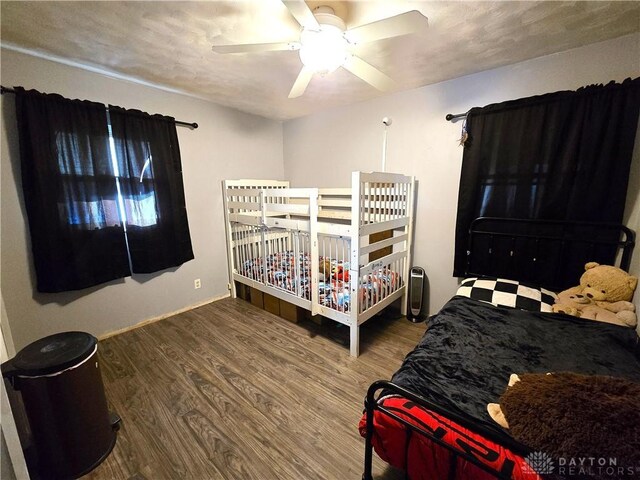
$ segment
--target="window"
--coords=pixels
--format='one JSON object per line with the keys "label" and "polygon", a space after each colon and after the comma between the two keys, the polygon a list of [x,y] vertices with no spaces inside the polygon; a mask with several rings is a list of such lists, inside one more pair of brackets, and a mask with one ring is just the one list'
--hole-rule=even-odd
{"label": "window", "polygon": [[547,182],[549,169],[547,164],[534,164],[532,173],[521,173],[516,170],[518,163],[514,162],[506,166],[506,171],[499,171],[482,175],[478,178],[480,203],[478,216],[507,216],[509,212],[516,210],[527,212],[533,217],[538,207],[538,202]]}
{"label": "window", "polygon": [[[145,161],[138,179],[138,190],[124,197],[120,186],[123,179],[119,170],[114,138],[111,133],[111,125],[109,121],[108,128],[109,134],[108,138],[112,180],[116,186],[117,198],[86,199],[82,201],[70,200],[59,203],[61,219],[65,219],[71,225],[87,229],[97,229],[112,226],[123,225],[126,233],[127,224],[143,227],[151,226],[157,224],[158,218],[157,205],[153,179],[153,163],[148,142],[141,143],[140,147],[144,154]],[[68,132],[57,132],[56,142],[58,161],[64,191],[64,198],[70,199],[79,197],[72,190],[76,188],[85,188],[95,182],[95,177],[99,175],[93,170],[91,162],[87,162],[88,169],[68,160],[76,156],[78,137]]]}
{"label": "window", "polygon": [[48,95],[16,88],[16,105],[24,195],[31,236],[33,257],[39,292],[54,292],[84,288],[136,273],[149,273],[177,266],[193,258],[185,204],[179,148],[173,119],[91,102],[66,99],[58,95]]}
{"label": "window", "polygon": [[454,276],[464,276],[467,263],[468,233],[472,221],[478,216],[548,220],[562,220],[618,223],[622,221],[631,160],[640,108],[640,79],[628,79],[620,84],[596,85],[582,88],[574,92],[557,92],[471,109],[467,118],[468,140],[464,148],[457,212]]}

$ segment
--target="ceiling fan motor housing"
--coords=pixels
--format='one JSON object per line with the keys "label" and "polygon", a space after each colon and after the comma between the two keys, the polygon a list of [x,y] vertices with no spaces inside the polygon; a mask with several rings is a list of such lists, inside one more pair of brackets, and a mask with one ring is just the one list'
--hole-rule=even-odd
{"label": "ceiling fan motor housing", "polygon": [[346,26],[344,22],[341,18],[336,15],[334,9],[328,6],[319,6],[313,10],[313,14],[316,19],[321,26],[326,25],[331,25],[337,28],[343,32],[346,30]]}

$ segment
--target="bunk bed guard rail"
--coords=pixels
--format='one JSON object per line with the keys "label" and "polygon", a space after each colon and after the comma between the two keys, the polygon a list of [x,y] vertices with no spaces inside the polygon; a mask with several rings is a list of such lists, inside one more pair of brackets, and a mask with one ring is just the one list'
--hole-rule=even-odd
{"label": "bunk bed guard rail", "polygon": [[[230,290],[235,298],[235,279],[263,291],[265,286],[274,287],[268,290],[270,294],[309,310],[314,314],[320,313],[313,306],[318,304],[318,279],[309,273],[319,269],[319,260],[317,236],[318,189],[307,188],[303,189],[288,188],[288,182],[240,180],[224,182],[228,256],[229,266]],[[285,262],[293,271],[292,278],[296,283],[289,283],[272,273],[275,262]]]}

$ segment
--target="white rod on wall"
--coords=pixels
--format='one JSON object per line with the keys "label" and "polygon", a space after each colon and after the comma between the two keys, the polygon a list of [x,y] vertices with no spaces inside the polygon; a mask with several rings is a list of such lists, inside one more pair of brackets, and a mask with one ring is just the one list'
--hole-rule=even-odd
{"label": "white rod on wall", "polygon": [[392,123],[392,119],[389,117],[385,117],[381,120],[384,126],[383,136],[382,155],[382,167],[381,171],[386,173],[386,167],[387,145],[387,132],[388,128]]}

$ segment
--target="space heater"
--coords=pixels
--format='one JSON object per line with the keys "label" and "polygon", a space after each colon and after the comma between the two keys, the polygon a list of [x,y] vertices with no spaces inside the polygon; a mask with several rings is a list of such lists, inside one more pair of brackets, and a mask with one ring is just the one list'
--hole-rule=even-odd
{"label": "space heater", "polygon": [[409,300],[409,306],[407,314],[408,319],[414,322],[418,322],[423,320],[422,312],[425,283],[425,272],[423,268],[419,267],[412,267],[410,271]]}

